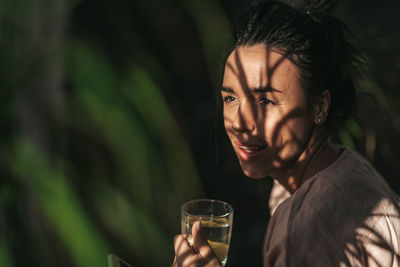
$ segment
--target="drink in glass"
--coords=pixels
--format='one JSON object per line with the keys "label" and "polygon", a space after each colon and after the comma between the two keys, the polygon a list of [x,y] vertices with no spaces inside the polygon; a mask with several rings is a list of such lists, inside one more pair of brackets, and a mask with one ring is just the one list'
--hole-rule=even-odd
{"label": "drink in glass", "polygon": [[233,215],[233,210],[232,206],[225,202],[217,200],[207,199],[201,199],[197,200],[193,200],[186,203],[181,207],[181,220],[182,234],[186,234],[190,237],[188,239],[191,243],[192,224],[197,221],[200,221],[203,236],[206,238],[209,244],[222,264],[225,265],[227,258],[231,235]]}

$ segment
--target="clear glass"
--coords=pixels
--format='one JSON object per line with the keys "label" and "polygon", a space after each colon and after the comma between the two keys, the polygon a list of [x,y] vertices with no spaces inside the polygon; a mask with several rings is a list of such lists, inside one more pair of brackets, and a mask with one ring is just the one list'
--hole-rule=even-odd
{"label": "clear glass", "polygon": [[211,247],[223,265],[226,264],[232,228],[233,216],[233,209],[231,205],[223,201],[208,199],[200,199],[187,202],[181,206],[181,224],[182,234],[186,234],[190,237],[188,239],[191,243],[191,233],[193,223],[200,220],[203,233]]}

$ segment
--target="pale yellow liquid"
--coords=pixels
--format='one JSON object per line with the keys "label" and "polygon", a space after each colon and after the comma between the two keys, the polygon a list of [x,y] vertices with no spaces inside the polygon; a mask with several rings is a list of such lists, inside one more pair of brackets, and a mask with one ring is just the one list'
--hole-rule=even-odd
{"label": "pale yellow liquid", "polygon": [[199,217],[188,216],[182,220],[182,233],[191,235],[191,231],[193,223],[199,220],[201,221],[202,232],[204,236],[207,240],[210,246],[214,251],[216,255],[222,264],[225,265],[227,258],[229,248],[229,244],[231,232],[231,226],[226,218]]}
{"label": "pale yellow liquid", "polygon": [[210,240],[207,240],[210,246],[214,251],[221,263],[225,264],[226,262],[228,253],[229,245],[219,242],[214,242]]}

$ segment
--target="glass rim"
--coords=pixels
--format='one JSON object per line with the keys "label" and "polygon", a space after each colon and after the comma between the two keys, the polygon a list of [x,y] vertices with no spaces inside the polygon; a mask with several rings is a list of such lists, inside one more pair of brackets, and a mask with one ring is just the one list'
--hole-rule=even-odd
{"label": "glass rim", "polygon": [[[203,217],[200,215],[194,215],[185,210],[184,207],[195,202],[201,202],[216,203],[224,205],[227,207],[228,207],[228,212],[224,213],[226,214],[218,215],[213,215],[213,217],[220,218],[226,217],[233,213],[234,210],[232,206],[228,203],[224,201],[213,199],[196,199],[188,201],[181,205],[181,211],[186,215],[192,216],[195,217]],[[204,215],[203,216],[204,218]]]}

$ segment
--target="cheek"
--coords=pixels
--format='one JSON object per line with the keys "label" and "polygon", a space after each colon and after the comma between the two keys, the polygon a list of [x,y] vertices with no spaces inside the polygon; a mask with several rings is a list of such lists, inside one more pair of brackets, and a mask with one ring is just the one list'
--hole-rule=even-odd
{"label": "cheek", "polygon": [[285,127],[282,127],[282,132],[280,136],[281,138],[281,149],[280,154],[281,158],[289,158],[298,156],[304,150],[308,143],[310,135],[311,129],[309,121],[306,119],[299,119],[297,120],[289,121]]}
{"label": "cheek", "polygon": [[231,132],[232,132],[232,127],[234,119],[234,115],[235,116],[233,107],[224,105],[223,109],[223,113],[224,125],[225,129],[228,134]]}
{"label": "cheek", "polygon": [[224,107],[223,114],[223,118],[225,130],[228,134],[229,132],[232,124],[232,120],[229,116],[229,113],[227,113]]}
{"label": "cheek", "polygon": [[280,134],[281,129],[282,130],[280,126],[279,121],[276,117],[272,116],[269,116],[269,118],[266,118],[264,122],[264,135],[267,142],[270,146],[276,145],[277,140]]}
{"label": "cheek", "polygon": [[277,114],[271,114],[265,121],[264,127],[265,137],[270,147],[276,149],[280,159],[281,158],[289,158],[297,154],[302,151],[308,140],[311,129],[310,119],[307,113],[305,111],[291,116],[286,115],[282,115],[283,112],[277,112]]}
{"label": "cheek", "polygon": [[227,128],[232,120],[231,119],[229,115],[229,111],[228,113],[225,107],[223,110],[223,113],[222,113],[224,117],[224,124],[225,128]]}
{"label": "cheek", "polygon": [[285,115],[285,111],[280,109],[271,110],[259,124],[263,124],[264,130],[264,136],[267,143],[270,147],[280,147],[286,138],[288,134],[289,125]]}

